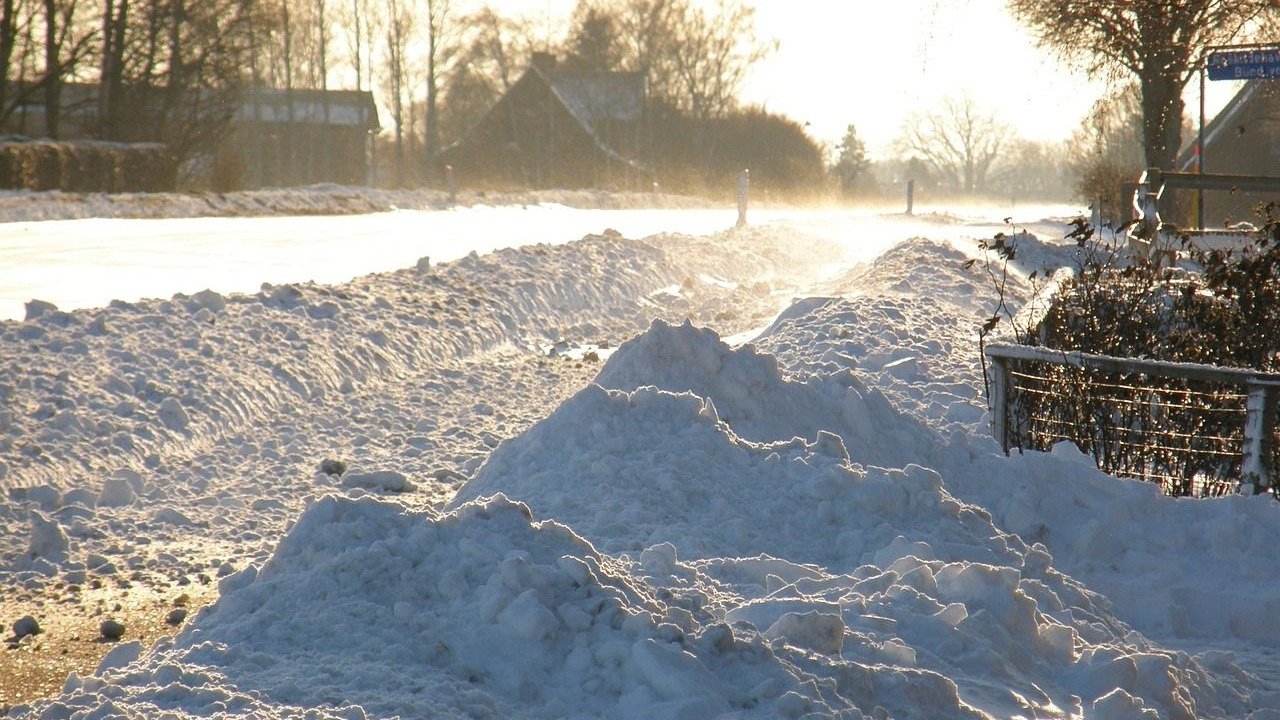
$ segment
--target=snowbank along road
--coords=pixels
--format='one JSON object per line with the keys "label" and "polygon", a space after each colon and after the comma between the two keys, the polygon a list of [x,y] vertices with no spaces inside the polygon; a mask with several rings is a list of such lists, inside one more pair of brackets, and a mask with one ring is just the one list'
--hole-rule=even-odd
{"label": "snowbank along road", "polygon": [[[247,295],[208,291],[71,312],[33,304],[27,320],[0,323],[0,523],[0,618],[14,642],[0,657],[0,676],[31,678],[0,698],[16,717],[649,718],[1280,718],[1277,629],[1280,510],[1267,499],[1167,500],[1149,486],[1103,476],[1074,447],[1006,459],[987,438],[972,329],[984,310],[982,278],[961,268],[974,242],[997,227],[947,215],[922,220],[793,218],[729,233],[625,238],[614,231],[556,245],[532,245],[362,277],[338,285],[278,284]],[[1069,259],[1059,222],[1039,222],[1021,256],[1028,269]],[[106,619],[125,620],[122,642],[99,642]],[[166,620],[182,629],[151,647]],[[47,631],[25,636],[27,614]]]}

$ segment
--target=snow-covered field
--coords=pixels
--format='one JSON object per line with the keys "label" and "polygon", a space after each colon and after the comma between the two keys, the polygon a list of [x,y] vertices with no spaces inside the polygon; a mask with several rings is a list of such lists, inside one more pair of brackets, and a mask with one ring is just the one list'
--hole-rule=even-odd
{"label": "snow-covered field", "polygon": [[[284,282],[250,294],[199,292],[71,312],[33,305],[30,319],[0,324],[0,623],[29,614],[48,629],[0,653],[0,674],[60,662],[53,647],[105,658],[10,712],[17,717],[578,718],[1280,718],[1280,508],[1270,499],[1168,500],[1150,486],[1103,476],[1074,448],[1004,458],[987,436],[973,329],[985,308],[983,280],[960,265],[999,220],[939,214],[922,218],[787,216],[737,232],[633,238],[614,232],[477,254],[328,285]],[[1031,224],[1043,242],[1023,250],[1028,267],[1069,257],[1058,221]],[[193,611],[174,638],[143,647],[182,597]],[[99,622],[125,619],[123,643],[98,643]],[[415,254],[439,257],[425,236]]]}

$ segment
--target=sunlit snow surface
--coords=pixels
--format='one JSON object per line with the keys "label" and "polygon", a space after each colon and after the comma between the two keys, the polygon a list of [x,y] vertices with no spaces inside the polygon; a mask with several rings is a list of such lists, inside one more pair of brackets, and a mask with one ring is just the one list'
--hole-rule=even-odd
{"label": "sunlit snow surface", "polygon": [[[176,592],[200,572],[224,573],[219,600],[154,649],[120,644],[92,675],[71,677],[57,696],[18,710],[19,717],[510,718],[805,718],[1277,719],[1280,505],[1262,497],[1193,501],[1162,498],[1151,485],[1107,477],[1071,446],[1006,458],[988,437],[972,332],[990,292],[981,273],[962,269],[977,239],[1005,228],[999,213],[957,212],[903,216],[829,212],[758,214],[751,229],[708,236],[577,236],[639,219],[666,230],[702,231],[667,211],[590,213],[547,207],[412,215],[423,238],[443,238],[446,218],[467,217],[458,237],[495,244],[554,243],[467,256],[495,245],[458,244],[453,262],[415,269],[417,256],[448,257],[417,241],[383,273],[335,285],[286,284],[255,292],[267,261],[233,272],[252,276],[248,295],[196,293],[206,282],[156,289],[168,299],[0,323],[0,488],[0,573],[13,589],[52,590],[74,580],[132,581]],[[1060,209],[1030,209],[1016,217],[1039,236],[1021,240],[1022,270],[1071,260]],[[604,342],[610,352],[601,366],[567,351]],[[1030,286],[1015,274],[1008,297],[1025,302]],[[324,470],[327,456],[351,462],[349,473]],[[546,213],[548,237],[522,234]],[[371,269],[352,260],[339,277]]]}
{"label": "sunlit snow surface", "polygon": [[[409,267],[425,256],[437,263],[501,248],[539,243],[558,244],[612,228],[633,239],[665,231],[704,235],[730,227],[735,217],[730,210],[591,210],[546,204],[521,207],[470,207],[445,210],[400,210],[376,214],[292,217],[145,219],[90,219],[0,223],[0,319],[22,319],[24,303],[34,298],[50,302],[65,310],[106,306],[111,300],[132,301],[211,289],[221,293],[257,291],[262,283],[343,282],[360,275]],[[926,208],[915,223],[866,211],[812,211],[760,209],[751,212],[752,224],[795,223],[827,238],[845,237],[853,260],[871,258],[889,244],[937,226]],[[1030,221],[1070,213],[1071,208],[1027,206],[1018,210],[1019,219]],[[956,211],[985,225],[998,226],[1000,210],[970,208]]]}

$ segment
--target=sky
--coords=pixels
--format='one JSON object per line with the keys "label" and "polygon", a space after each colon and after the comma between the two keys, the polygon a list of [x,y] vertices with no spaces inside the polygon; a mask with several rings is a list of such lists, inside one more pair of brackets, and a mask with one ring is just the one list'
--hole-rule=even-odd
{"label": "sky", "polygon": [[[849,123],[854,125],[873,156],[884,157],[912,112],[927,112],[949,96],[969,95],[982,106],[998,112],[1022,137],[1044,141],[1063,141],[1079,126],[1095,100],[1110,90],[1107,84],[1061,66],[1007,13],[1005,0],[755,0],[758,39],[777,42],[777,49],[754,67],[743,88],[742,99],[807,123],[811,134],[821,141],[837,144]],[[566,19],[577,0],[498,0],[489,3],[502,12]],[[1236,83],[1210,83],[1207,101],[1210,116],[1236,92]],[[1194,83],[1186,98],[1189,112],[1193,112],[1199,101]]]}

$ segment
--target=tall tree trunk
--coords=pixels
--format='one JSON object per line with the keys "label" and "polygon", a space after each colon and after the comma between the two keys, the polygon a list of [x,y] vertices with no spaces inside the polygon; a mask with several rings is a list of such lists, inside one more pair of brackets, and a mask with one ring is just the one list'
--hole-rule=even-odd
{"label": "tall tree trunk", "polygon": [[438,109],[437,105],[438,89],[437,66],[438,34],[434,19],[429,16],[428,29],[428,59],[426,97],[426,113],[424,133],[424,152],[426,179],[429,184],[435,181],[435,159],[438,152]]}
{"label": "tall tree trunk", "polygon": [[1180,149],[1182,116],[1185,106],[1181,96],[1179,77],[1171,75],[1149,77],[1145,75],[1141,78],[1143,113],[1143,136],[1145,156],[1148,167],[1168,170],[1173,169]]}
{"label": "tall tree trunk", "polygon": [[424,157],[427,183],[433,183],[436,179],[436,158],[439,152],[440,135],[439,130],[439,113],[438,109],[440,62],[444,43],[443,38],[450,9],[449,0],[427,0],[427,43],[426,112],[424,132]]}
{"label": "tall tree trunk", "polygon": [[63,70],[60,58],[60,43],[58,37],[57,0],[44,0],[45,26],[45,77],[44,81],[45,95],[45,131],[49,138],[57,139],[59,135],[59,124],[61,109],[60,102]]}
{"label": "tall tree trunk", "polygon": [[123,67],[125,30],[128,18],[129,0],[105,0],[105,8],[103,20],[103,56],[102,79],[100,85],[100,121],[102,125],[101,134],[107,139],[116,139],[121,129],[123,102]]}
{"label": "tall tree trunk", "polygon": [[351,54],[355,73],[356,85],[355,89],[359,91],[363,90],[362,77],[362,19],[359,0],[352,0],[351,6],[352,20],[355,26],[352,35],[355,51]]}
{"label": "tall tree trunk", "polygon": [[168,42],[168,68],[165,81],[165,98],[159,120],[161,124],[153,130],[158,138],[161,135],[169,118],[182,99],[178,96],[186,86],[185,65],[182,30],[186,19],[185,0],[171,0],[171,12]]}
{"label": "tall tree trunk", "polygon": [[16,11],[15,0],[3,0],[0,4],[0,115],[6,116],[10,111],[10,80],[13,54],[17,38]]}

